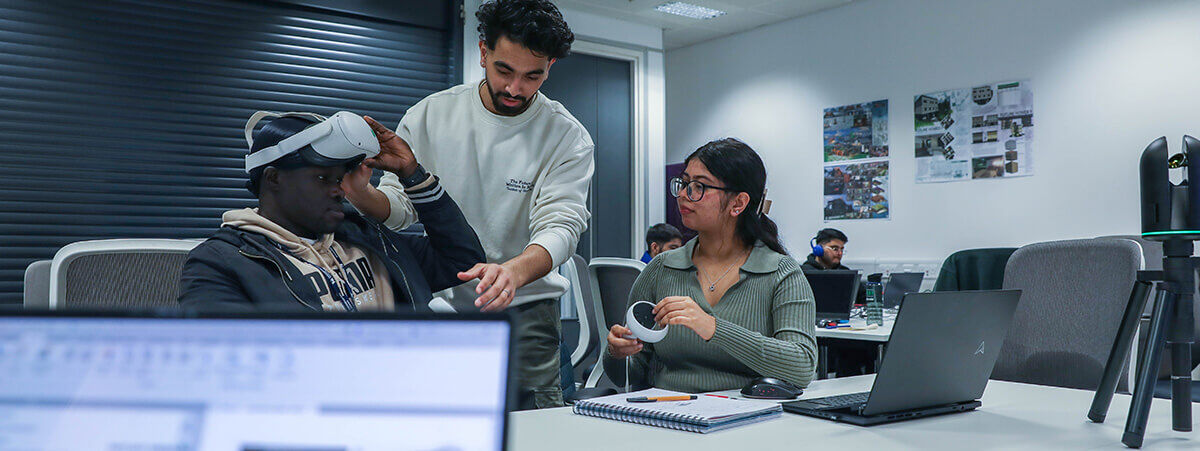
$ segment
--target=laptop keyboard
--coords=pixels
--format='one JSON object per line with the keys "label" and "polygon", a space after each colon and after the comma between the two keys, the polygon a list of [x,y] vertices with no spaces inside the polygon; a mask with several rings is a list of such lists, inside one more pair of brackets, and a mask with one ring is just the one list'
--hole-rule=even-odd
{"label": "laptop keyboard", "polygon": [[825,409],[835,409],[858,406],[866,402],[870,392],[855,393],[805,400],[808,403],[820,406]]}

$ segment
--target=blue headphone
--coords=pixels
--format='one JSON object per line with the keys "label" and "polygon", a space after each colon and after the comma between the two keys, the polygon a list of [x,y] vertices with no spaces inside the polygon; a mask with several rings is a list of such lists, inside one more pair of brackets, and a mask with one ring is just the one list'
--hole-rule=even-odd
{"label": "blue headphone", "polygon": [[822,257],[825,252],[824,247],[816,243],[816,236],[810,242],[812,250],[812,254],[817,257]]}

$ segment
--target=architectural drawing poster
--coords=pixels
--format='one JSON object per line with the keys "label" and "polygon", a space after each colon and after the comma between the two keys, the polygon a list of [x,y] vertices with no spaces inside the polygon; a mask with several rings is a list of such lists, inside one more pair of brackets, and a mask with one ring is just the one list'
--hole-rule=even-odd
{"label": "architectural drawing poster", "polygon": [[924,183],[1033,175],[1032,142],[1034,131],[1032,89],[1027,79],[919,95],[914,96],[916,183]]}

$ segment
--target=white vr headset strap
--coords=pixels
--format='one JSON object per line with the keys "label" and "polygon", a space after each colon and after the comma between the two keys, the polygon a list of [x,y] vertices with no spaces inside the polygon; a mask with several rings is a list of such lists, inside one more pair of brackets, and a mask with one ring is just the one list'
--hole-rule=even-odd
{"label": "white vr headset strap", "polygon": [[275,145],[247,155],[245,162],[245,171],[248,173],[253,169],[267,164],[304,146],[310,144],[318,139],[327,135],[332,132],[332,124],[326,121],[325,117],[313,113],[291,112],[280,113],[265,111],[258,111],[252,115],[248,121],[244,130],[248,146],[253,147],[252,133],[258,122],[267,117],[306,117],[316,120],[317,124],[281,141]]}

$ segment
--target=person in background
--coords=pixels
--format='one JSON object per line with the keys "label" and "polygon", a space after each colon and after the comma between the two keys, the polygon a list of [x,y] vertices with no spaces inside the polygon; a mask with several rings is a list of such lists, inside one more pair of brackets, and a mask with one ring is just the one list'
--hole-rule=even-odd
{"label": "person in background", "polygon": [[814,239],[815,245],[823,247],[823,254],[819,257],[813,253],[809,254],[806,261],[802,266],[806,269],[824,270],[835,269],[849,269],[841,264],[848,238],[844,233],[836,229],[830,228],[826,228],[819,231]]}
{"label": "person in background", "polygon": [[662,252],[676,249],[683,245],[683,237],[680,231],[675,227],[669,224],[663,223],[655,225],[648,229],[645,240],[646,240],[647,249],[641,258],[642,263],[649,263],[651,260]]}
{"label": "person in background", "polygon": [[[839,341],[828,346],[829,352],[829,366],[838,377],[866,374],[873,371],[875,346],[860,343]],[[823,251],[820,257],[811,252],[802,267],[806,270],[812,271],[823,270],[850,270],[842,262],[848,237],[838,229],[826,228],[819,231],[812,241],[816,246],[820,246]],[[865,285],[860,283],[856,296],[856,304],[866,304],[866,292]]]}
{"label": "person in background", "polygon": [[548,0],[496,0],[483,3],[478,10],[480,62],[486,77],[426,96],[406,111],[395,132],[380,137],[409,145],[422,165],[411,162],[398,171],[384,174],[377,189],[369,183],[371,171],[360,171],[347,177],[347,197],[357,209],[398,231],[418,221],[412,205],[422,197],[413,197],[406,189],[427,170],[439,174],[445,191],[456,196],[469,223],[476,228],[488,259],[459,276],[468,283],[441,294],[458,310],[511,311],[515,322],[517,349],[516,382],[518,389],[517,410],[564,406],[560,382],[560,316],[558,299],[569,289],[568,280],[553,270],[572,256],[591,216],[585,203],[594,169],[594,144],[588,132],[564,106],[539,92],[556,60],[568,56],[574,36],[557,7]]}
{"label": "person in background", "polygon": [[[813,240],[814,244],[823,248],[822,255],[818,257],[815,253],[810,253],[801,268],[807,270],[851,270],[841,263],[845,254],[845,248],[849,238],[839,230],[831,228],[826,228],[819,231]],[[865,285],[860,284],[856,297],[856,304],[864,304],[866,299]]]}
{"label": "person in background", "polygon": [[[414,206],[426,228],[426,236],[402,236],[343,206],[344,192],[339,185],[344,175],[362,163],[388,171],[398,170],[396,162],[408,157],[405,149],[381,142],[379,154],[364,161],[366,155],[336,160],[316,153],[308,144],[249,171],[247,187],[258,199],[258,207],[224,212],[222,226],[215,234],[190,252],[182,270],[179,303],[186,308],[221,311],[425,311],[433,292],[463,283],[457,275],[484,260],[483,247],[451,197],[441,190],[437,177],[430,175],[408,191],[423,200]],[[319,116],[288,112],[266,123],[252,139],[251,156],[317,124]],[[383,127],[365,117],[366,126]]]}
{"label": "person in background", "polygon": [[655,301],[656,322],[670,327],[664,340],[651,344],[627,337],[632,332],[620,324],[610,327],[603,363],[607,375],[623,375],[622,360],[630,356],[629,375],[631,388],[640,389],[650,386],[687,392],[704,392],[738,388],[758,377],[774,377],[804,387],[813,379],[816,364],[815,311],[814,297],[797,261],[790,257],[778,239],[777,225],[768,217],[764,204],[766,173],[762,160],[748,145],[732,138],[709,142],[686,158],[684,172],[670,181],[669,191],[676,194],[683,224],[699,234],[679,249],[667,251],[650,262],[633,284],[629,302]]}

